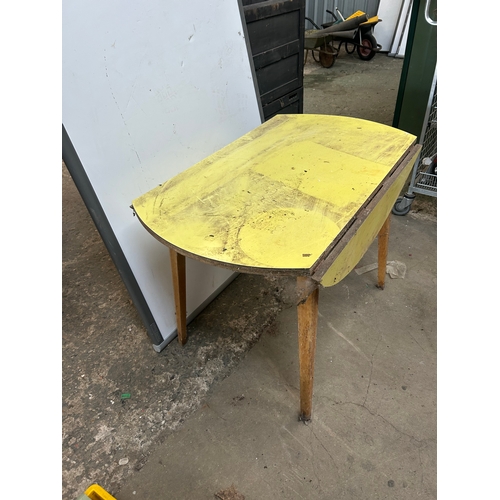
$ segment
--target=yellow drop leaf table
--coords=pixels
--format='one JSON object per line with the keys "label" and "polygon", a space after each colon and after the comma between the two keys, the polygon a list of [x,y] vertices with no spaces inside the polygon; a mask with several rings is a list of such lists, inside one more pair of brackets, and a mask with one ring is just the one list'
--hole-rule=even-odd
{"label": "yellow drop leaf table", "polygon": [[290,275],[297,277],[297,298],[300,376],[300,420],[310,420],[312,410],[313,378],[319,287],[336,285],[356,266],[378,234],[378,287],[384,287],[391,210],[409,174],[421,148],[413,135],[388,126],[360,119],[326,115],[278,115],[171,179],[133,201],[133,209],[144,227],[157,239],[170,248],[178,337],[181,344],[187,341],[185,257],[245,273]]}

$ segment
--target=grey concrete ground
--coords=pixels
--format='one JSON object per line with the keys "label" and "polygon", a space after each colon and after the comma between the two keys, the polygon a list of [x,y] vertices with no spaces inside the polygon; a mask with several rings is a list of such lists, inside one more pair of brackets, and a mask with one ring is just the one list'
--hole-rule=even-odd
{"label": "grey concrete ground", "polygon": [[[297,320],[295,306],[285,307],[278,315],[275,330],[265,333],[231,375],[218,385],[189,420],[156,449],[143,469],[123,484],[119,493],[119,500],[172,498],[209,499],[217,492],[233,486],[247,499],[317,499],[436,498],[436,334],[435,307],[436,301],[435,222],[413,216],[393,221],[390,258],[404,262],[408,269],[405,279],[389,279],[384,292],[375,288],[376,270],[364,275],[351,274],[340,285],[320,291],[319,318],[312,422],[307,426],[297,420],[298,400]],[[374,244],[360,265],[376,262],[376,248]]]}
{"label": "grey concrete ground", "polygon": [[[388,259],[403,262],[408,269],[403,280],[388,278],[385,290],[375,289],[376,270],[360,275],[354,272],[336,287],[321,290],[312,423],[305,425],[298,421],[298,369],[295,307],[292,298],[294,283],[286,278],[273,279],[241,275],[188,326],[189,342],[183,349],[174,341],[160,353],[154,352],[140,320],[67,171],[63,165],[63,323],[62,498],[74,499],[95,481],[119,499],[306,498],[331,499],[436,498],[436,202],[428,197],[418,197],[407,217],[393,217]],[[391,124],[402,62],[379,53],[371,62],[362,62],[354,55],[341,54],[332,69],[322,68],[309,57],[304,79],[304,112],[354,116]],[[369,249],[359,266],[376,262],[376,244]],[[130,399],[121,399],[123,393],[131,393]]]}

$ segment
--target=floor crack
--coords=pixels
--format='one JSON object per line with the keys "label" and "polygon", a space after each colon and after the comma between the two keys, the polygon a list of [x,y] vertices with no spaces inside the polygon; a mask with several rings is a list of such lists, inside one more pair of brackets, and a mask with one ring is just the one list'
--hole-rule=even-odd
{"label": "floor crack", "polygon": [[328,455],[333,462],[335,460],[328,450],[321,441],[318,437],[314,431],[312,424],[311,426],[311,431],[314,436],[318,442]]}
{"label": "floor crack", "polygon": [[421,349],[425,352],[425,350],[415,338],[409,331],[407,332],[410,336]]}
{"label": "floor crack", "polygon": [[[315,456],[314,449],[311,445],[312,457],[312,469],[317,481],[318,489],[319,492],[323,491],[322,490],[321,485],[321,481],[317,473],[316,474],[315,460]],[[310,425],[311,432],[314,436],[316,439],[327,452],[329,456],[333,459],[329,453],[316,435],[313,428],[313,425]]]}
{"label": "floor crack", "polygon": [[367,399],[369,390],[371,385],[371,381],[373,372],[373,359],[376,351],[382,339],[382,337],[380,337],[376,346],[371,356],[370,365],[370,373],[367,387],[365,396],[362,405],[364,408]]}
{"label": "floor crack", "polygon": [[416,438],[412,435],[405,432],[399,429],[387,419],[381,415],[371,410],[365,403],[358,403],[350,401],[335,401],[325,396],[321,396],[325,399],[332,401],[333,406],[354,405],[364,409],[369,412],[372,416],[380,418],[382,420],[394,429],[398,433],[407,437],[411,439],[420,445],[424,444],[427,440],[428,441],[433,439],[424,439],[420,440]]}
{"label": "floor crack", "polygon": [[422,488],[424,484],[424,470],[421,457],[421,452],[419,448],[418,450],[418,454],[421,471],[421,484]]}
{"label": "floor crack", "polygon": [[399,429],[393,424],[384,417],[377,413],[371,410],[364,404],[360,405],[359,403],[349,403],[351,404],[365,408],[371,415],[377,417],[381,419],[393,428],[398,433],[408,437],[420,445],[421,444],[425,442],[425,440],[419,440],[413,436]]}

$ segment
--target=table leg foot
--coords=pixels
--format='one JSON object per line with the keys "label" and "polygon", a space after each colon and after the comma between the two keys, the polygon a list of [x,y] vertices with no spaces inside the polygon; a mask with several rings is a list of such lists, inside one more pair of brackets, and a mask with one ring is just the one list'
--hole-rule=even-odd
{"label": "table leg foot", "polygon": [[391,215],[389,215],[379,232],[378,237],[378,280],[377,287],[383,290],[385,286],[386,268],[388,251],[388,247],[390,226],[390,221]]}
{"label": "table leg foot", "polygon": [[318,311],[318,304],[319,290],[317,285],[309,278],[300,276],[297,280],[297,287],[300,296],[302,290],[311,290],[306,300],[301,302],[297,305],[298,321],[299,358],[300,378],[300,407],[299,420],[306,422],[311,421],[315,354]]}
{"label": "table leg foot", "polygon": [[170,257],[173,283],[177,326],[178,336],[178,340],[181,345],[185,344],[187,340],[186,311],[186,282],[185,261],[185,257],[174,250],[170,248]]}

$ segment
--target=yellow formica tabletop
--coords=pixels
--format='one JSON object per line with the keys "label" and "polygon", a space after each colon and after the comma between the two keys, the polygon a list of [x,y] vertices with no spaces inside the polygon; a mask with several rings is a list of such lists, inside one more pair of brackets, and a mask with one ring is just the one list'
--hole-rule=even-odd
{"label": "yellow formica tabletop", "polygon": [[357,264],[375,238],[379,235],[379,263],[378,286],[383,289],[391,209],[411,171],[420,150],[413,135],[391,127],[364,120],[338,116],[297,114],[276,116],[200,162],[133,201],[133,208],[140,221],[151,234],[170,248],[179,341],[186,342],[185,256],[244,273],[292,275],[297,277],[297,293],[301,398],[300,418],[307,421],[311,418],[313,373],[319,286],[332,286],[344,278]]}

